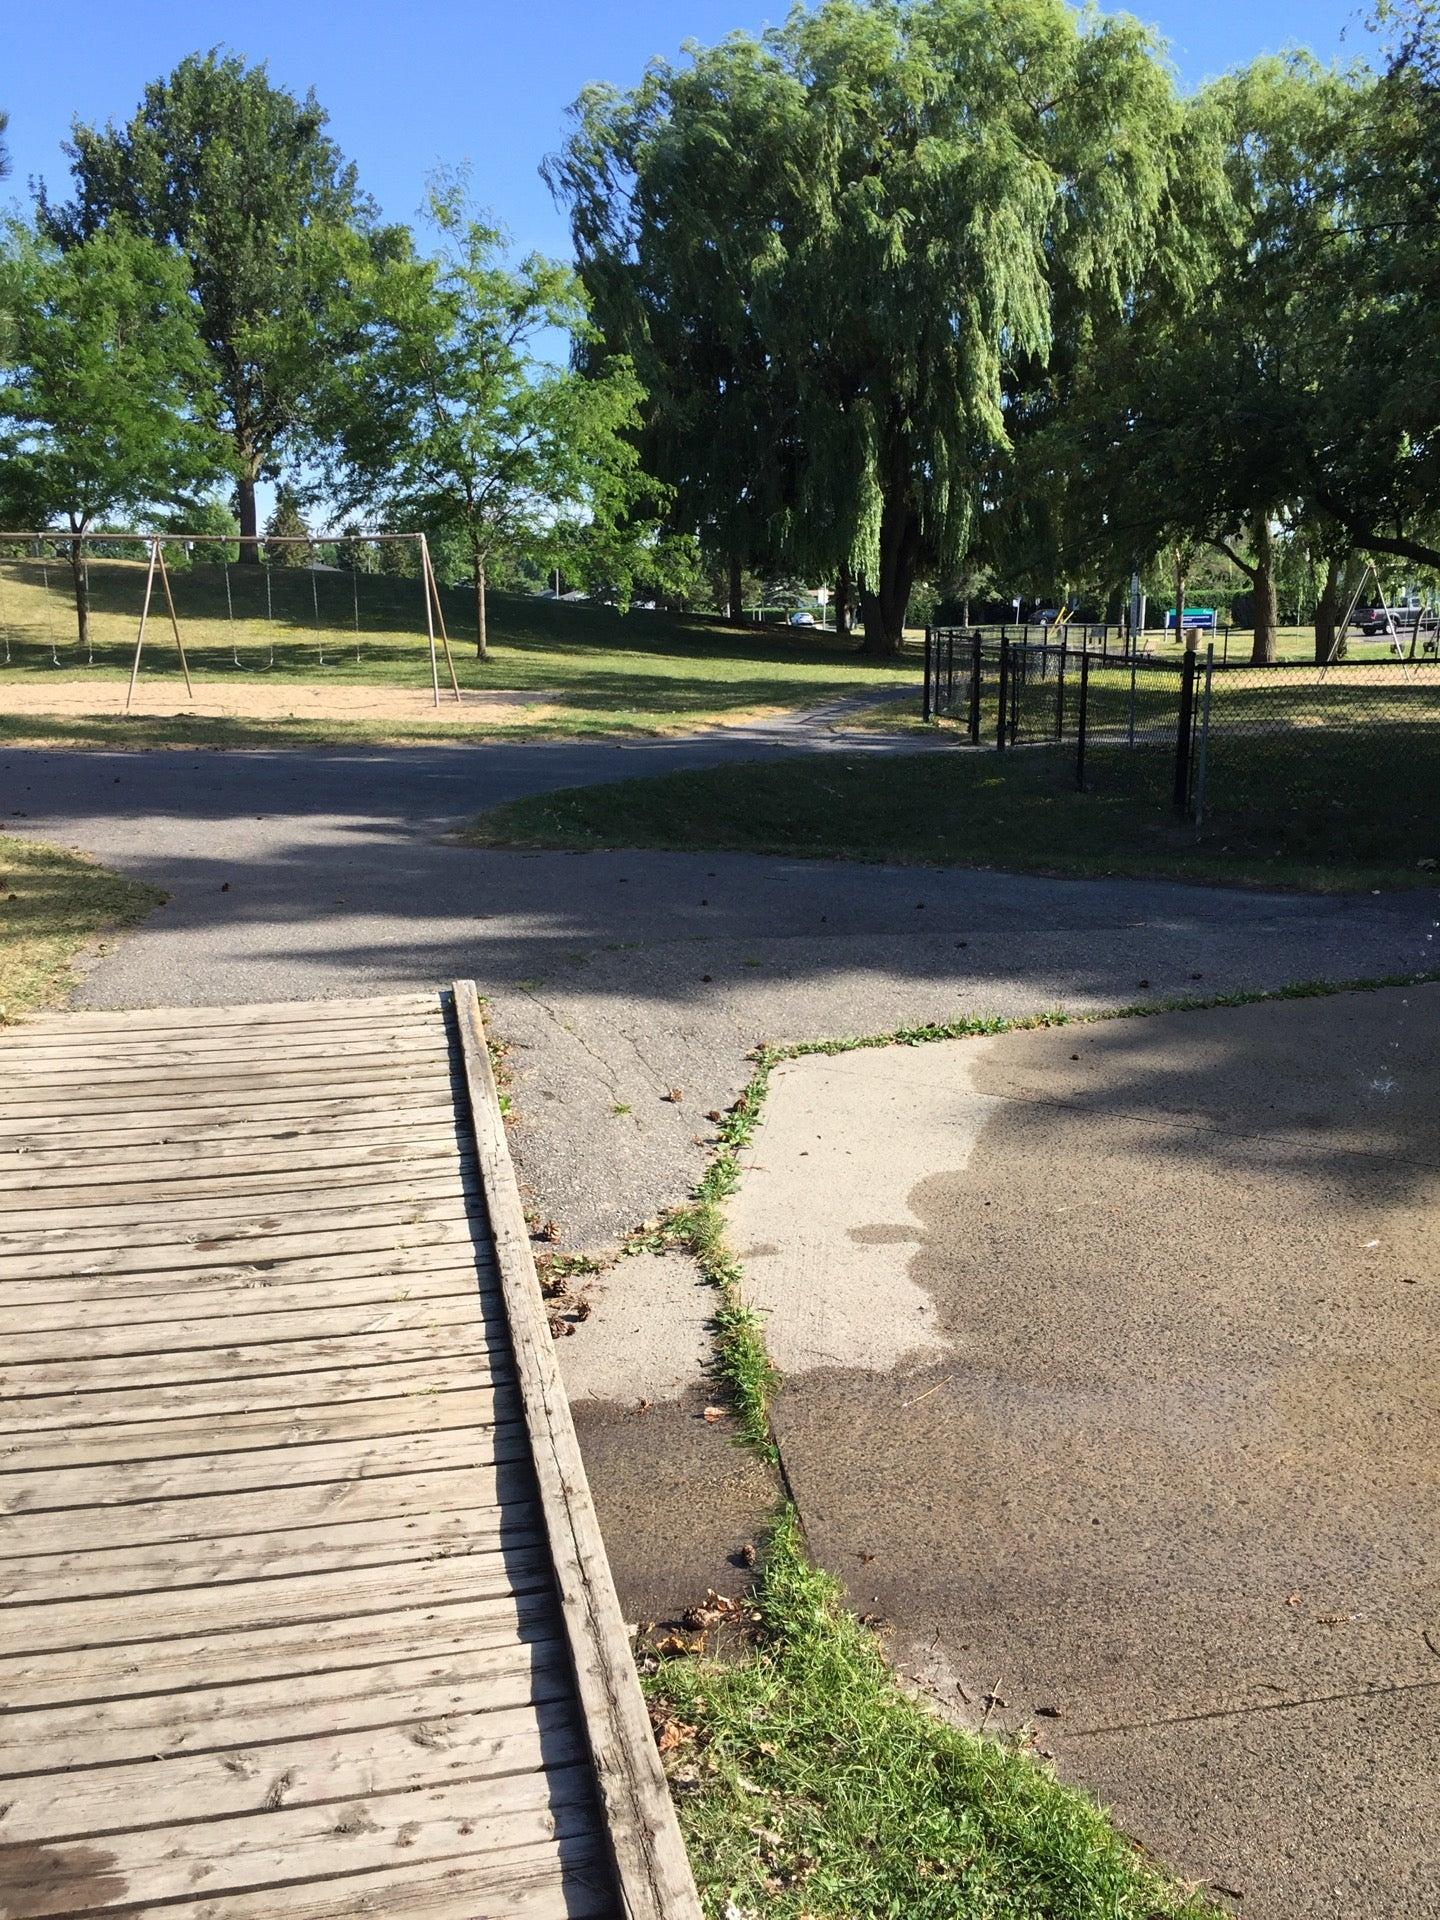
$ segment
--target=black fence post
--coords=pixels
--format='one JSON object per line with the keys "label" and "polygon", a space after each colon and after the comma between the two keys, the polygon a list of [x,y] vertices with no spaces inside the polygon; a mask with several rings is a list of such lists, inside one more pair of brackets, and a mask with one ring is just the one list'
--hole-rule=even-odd
{"label": "black fence post", "polygon": [[1078,790],[1083,791],[1085,786],[1086,747],[1087,737],[1090,654],[1088,650],[1082,654],[1080,668],[1079,698],[1076,735],[1077,743],[1076,766],[1076,782]]}
{"label": "black fence post", "polygon": [[1010,667],[1010,644],[1008,638],[1002,633],[999,658],[997,748],[1003,750],[1006,744],[1007,707]]}
{"label": "black fence post", "polygon": [[933,630],[927,625],[924,635],[924,669],[922,719],[927,722],[933,718],[934,710],[932,679],[932,646]]}
{"label": "black fence post", "polygon": [[948,716],[952,711],[954,702],[955,653],[955,638],[954,629],[947,631],[946,640],[947,661],[946,672],[946,697],[945,710]]}
{"label": "black fence post", "polygon": [[972,661],[970,695],[969,728],[971,742],[976,745],[980,743],[981,729],[982,654],[983,640],[979,628],[974,631],[972,642],[973,657]]}
{"label": "black fence post", "polygon": [[1186,649],[1181,658],[1181,681],[1177,727],[1174,790],[1173,800],[1176,813],[1183,818],[1189,814],[1196,657],[1192,650]]}
{"label": "black fence post", "polygon": [[1055,737],[1057,742],[1063,739],[1065,707],[1065,676],[1068,647],[1068,632],[1063,629],[1058,655],[1058,671],[1056,705],[1056,726]]}

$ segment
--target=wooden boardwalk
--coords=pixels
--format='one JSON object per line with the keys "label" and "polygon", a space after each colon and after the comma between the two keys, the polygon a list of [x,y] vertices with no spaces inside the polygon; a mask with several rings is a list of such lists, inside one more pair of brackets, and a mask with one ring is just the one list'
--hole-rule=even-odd
{"label": "wooden boardwalk", "polygon": [[646,1718],[553,1357],[472,985],[449,994],[244,1008],[50,1016],[0,1036],[0,1917],[159,1913],[181,1920],[405,1920],[698,1919],[699,1909]]}

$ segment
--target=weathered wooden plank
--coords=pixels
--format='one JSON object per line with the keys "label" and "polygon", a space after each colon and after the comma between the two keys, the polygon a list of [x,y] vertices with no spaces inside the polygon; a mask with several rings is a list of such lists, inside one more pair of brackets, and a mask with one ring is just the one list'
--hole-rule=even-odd
{"label": "weathered wooden plank", "polygon": [[207,1823],[114,1831],[96,1846],[27,1846],[0,1850],[0,1910],[13,1920],[146,1906],[199,1886],[209,1900],[220,1893],[271,1887],[271,1913],[296,1879],[338,1880],[342,1876],[405,1861],[447,1862],[594,1831],[593,1788],[587,1767],[571,1766],[391,1795],[368,1795],[342,1805],[284,1807],[228,1822],[220,1835]]}
{"label": "weathered wooden plank", "polygon": [[13,1432],[0,1437],[0,1492],[9,1473],[43,1467],[70,1467],[84,1462],[94,1467],[113,1461],[149,1461],[347,1439],[359,1446],[404,1435],[489,1426],[521,1416],[514,1386],[451,1385],[432,1391],[398,1391],[385,1398],[336,1402],[310,1408],[227,1412],[195,1418],[146,1419],[101,1425],[85,1422],[70,1429]]}
{"label": "weathered wooden plank", "polygon": [[0,1290],[0,1350],[7,1351],[7,1337],[21,1331],[39,1333],[61,1329],[100,1335],[113,1328],[168,1322],[176,1312],[184,1311],[187,1325],[253,1314],[275,1316],[404,1304],[462,1296],[470,1300],[488,1283],[488,1269],[466,1264],[398,1276],[379,1275],[349,1280],[295,1283],[255,1280],[248,1285],[201,1289],[174,1286],[154,1294],[116,1295],[104,1289],[88,1299],[52,1298],[53,1282],[13,1283]]}
{"label": "weathered wooden plank", "polygon": [[310,1097],[335,1099],[356,1092],[394,1104],[405,1099],[433,1102],[450,1091],[447,1072],[427,1066],[409,1070],[399,1065],[373,1070],[367,1061],[333,1067],[330,1072],[298,1070],[292,1073],[280,1068],[256,1081],[232,1082],[219,1072],[206,1084],[173,1086],[163,1076],[152,1086],[124,1090],[115,1088],[88,1095],[83,1091],[27,1089],[5,1100],[5,1128],[11,1133],[47,1121],[55,1134],[105,1117],[204,1114],[223,1104],[226,1108],[265,1112],[307,1105]]}
{"label": "weathered wooden plank", "polygon": [[208,1118],[213,1125],[217,1110],[253,1119],[275,1115],[302,1116],[315,1101],[368,1100],[373,1111],[396,1111],[406,1103],[434,1105],[452,1094],[449,1078],[444,1070],[428,1068],[411,1074],[401,1070],[381,1078],[361,1069],[351,1074],[340,1068],[327,1075],[298,1075],[293,1083],[228,1089],[223,1074],[208,1088],[196,1087],[170,1093],[164,1086],[130,1094],[116,1093],[89,1100],[78,1092],[5,1103],[4,1126],[7,1135],[42,1128],[55,1139],[94,1125],[114,1129],[121,1121],[144,1126],[173,1117],[178,1124]]}
{"label": "weathered wooden plank", "polygon": [[[348,1439],[189,1455],[178,1459],[102,1464],[88,1460],[73,1467],[11,1471],[0,1477],[0,1513],[31,1514],[69,1508],[189,1499],[210,1494],[352,1482],[426,1470],[480,1468],[492,1461],[524,1459],[529,1451],[524,1419],[482,1428],[407,1433],[364,1444]],[[10,1546],[0,1533],[0,1564]],[[281,1512],[274,1524],[288,1524],[288,1512]]]}
{"label": "weathered wooden plank", "polygon": [[[475,1713],[457,1707],[442,1717],[332,1733],[324,1739],[272,1740],[222,1756],[185,1754],[153,1760],[144,1773],[144,1824],[187,1826],[204,1821],[239,1818],[324,1802],[339,1802],[581,1764],[588,1758],[571,1702]],[[3,1830],[7,1843],[102,1835],[133,1823],[135,1774],[128,1766],[94,1765],[68,1777],[7,1782]]]}
{"label": "weathered wooden plank", "polygon": [[[507,1848],[485,1855],[412,1867],[399,1867],[289,1885],[284,1890],[284,1920],[618,1920],[613,1871],[603,1842],[587,1832],[567,1830],[535,1847]],[[277,1920],[275,1892],[263,1891],[172,1903],[164,1909],[166,1920]]]}
{"label": "weathered wooden plank", "polygon": [[[134,1066],[145,1071],[163,1067],[253,1061],[263,1042],[252,1029],[242,1034],[212,1035],[152,1034],[130,1038],[95,1035],[28,1046],[20,1039],[0,1039],[0,1073],[6,1078],[48,1073],[60,1078]],[[322,1024],[312,1029],[286,1029],[273,1035],[270,1044],[287,1059],[336,1058],[350,1051],[424,1053],[441,1057],[446,1053],[445,1036],[432,1019],[406,1023],[377,1022],[372,1026],[332,1030]]]}
{"label": "weathered wooden plank", "polygon": [[204,1633],[140,1645],[92,1646],[80,1662],[71,1651],[0,1656],[0,1694],[10,1710],[145,1695],[178,1696],[186,1691],[267,1680],[276,1684],[276,1697],[285,1696],[308,1674],[349,1674],[348,1685],[364,1686],[363,1669],[401,1658],[444,1657],[466,1651],[512,1647],[554,1635],[559,1627],[554,1593],[539,1591],[481,1601],[469,1595],[445,1605],[406,1605],[404,1594],[393,1595],[390,1610],[223,1635]]}
{"label": "weathered wooden plank", "polygon": [[33,1215],[37,1224],[45,1224],[41,1214],[61,1209],[82,1213],[137,1206],[197,1204],[208,1199],[243,1202],[259,1208],[271,1195],[382,1191],[410,1182],[444,1178],[463,1184],[474,1184],[474,1157],[443,1143],[422,1154],[390,1153],[386,1158],[354,1161],[342,1156],[307,1156],[308,1164],[298,1167],[255,1158],[221,1165],[217,1171],[202,1174],[182,1161],[133,1165],[124,1180],[112,1179],[113,1167],[96,1168],[101,1177],[76,1184],[73,1172],[59,1179],[32,1171],[29,1182],[0,1187],[0,1231],[22,1231]]}
{"label": "weathered wooden plank", "polygon": [[159,1031],[193,1032],[203,1028],[228,1026],[243,1029],[300,1025],[309,1029],[323,1019],[327,1027],[348,1019],[363,1027],[375,1019],[394,1015],[436,1017],[442,1004],[438,991],[369,996],[344,996],[301,1002],[292,1001],[178,1008],[146,1008],[93,1011],[81,1009],[29,1016],[11,1032],[15,1041],[26,1043],[49,1036],[63,1040],[72,1034]]}
{"label": "weathered wooden plank", "polygon": [[198,1235],[175,1245],[158,1246],[140,1241],[128,1246],[58,1248],[29,1257],[12,1254],[0,1258],[0,1280],[75,1277],[104,1273],[158,1273],[182,1268],[234,1266],[243,1261],[255,1267],[282,1260],[340,1254],[384,1252],[388,1249],[455,1244],[477,1236],[477,1216],[458,1196],[455,1200],[426,1201],[389,1210],[388,1216],[345,1231],[328,1230],[318,1222],[290,1233],[270,1233],[262,1221]]}
{"label": "weathered wooden plank", "polygon": [[[169,1386],[124,1387],[83,1393],[73,1389],[0,1405],[0,1446],[16,1431],[35,1433],[75,1430],[86,1426],[175,1417],[223,1416],[265,1410],[303,1410],[389,1398],[402,1393],[421,1394],[488,1384],[474,1353],[388,1361],[357,1361],[348,1366],[331,1365],[296,1372],[202,1381]],[[506,1355],[481,1355],[488,1366],[490,1384],[514,1378]]]}
{"label": "weathered wooden plank", "polygon": [[442,1034],[418,1031],[411,1036],[379,1033],[349,1040],[289,1040],[267,1047],[250,1043],[195,1052],[173,1047],[142,1047],[104,1054],[47,1050],[28,1054],[14,1050],[0,1053],[0,1071],[7,1089],[73,1092],[146,1086],[166,1078],[178,1085],[215,1086],[217,1079],[240,1083],[278,1071],[333,1078],[338,1067],[349,1073],[373,1062],[380,1070],[392,1064],[405,1072],[447,1072],[450,1058]]}
{"label": "weathered wooden plank", "polygon": [[329,1307],[321,1311],[276,1308],[267,1303],[263,1311],[197,1319],[141,1319],[105,1326],[8,1333],[3,1350],[13,1363],[61,1362],[75,1351],[77,1330],[83,1335],[86,1365],[101,1357],[152,1355],[177,1350],[206,1351],[222,1345],[228,1348],[301,1339],[344,1339],[444,1327],[472,1327],[484,1313],[483,1301],[475,1286],[446,1297]]}
{"label": "weathered wooden plank", "polygon": [[[72,1392],[86,1395],[110,1389],[152,1385],[158,1389],[190,1382],[229,1382],[233,1394],[248,1378],[328,1370],[343,1362],[352,1347],[368,1367],[389,1361],[471,1356],[473,1379],[488,1378],[489,1342],[477,1318],[476,1324],[396,1333],[271,1341],[252,1346],[39,1363],[0,1368],[0,1402]],[[0,1405],[0,1419],[25,1421],[22,1409]]]}
{"label": "weathered wooden plank", "polygon": [[700,1920],[699,1901],[643,1701],[556,1359],[498,1099],[475,984],[457,980],[452,994],[469,1103],[519,1385],[531,1434],[537,1485],[547,1527],[560,1607],[575,1664],[576,1681],[627,1920]]}
{"label": "weathered wooden plank", "polygon": [[342,1521],[499,1506],[509,1501],[534,1498],[528,1461],[523,1457],[500,1460],[477,1458],[458,1469],[442,1468],[286,1487],[267,1486],[87,1508],[81,1514],[72,1508],[12,1513],[5,1519],[5,1550],[12,1555],[64,1551],[74,1543],[80,1525],[86,1542],[96,1548],[149,1545],[202,1537],[219,1538],[270,1529],[284,1523],[299,1527]]}
{"label": "weathered wooden plank", "polygon": [[567,1648],[557,1633],[553,1638],[507,1639],[446,1652],[438,1643],[421,1654],[394,1660],[377,1651],[377,1663],[89,1701],[37,1706],[0,1714],[0,1779],[256,1745],[260,1741],[311,1738],[390,1722],[439,1720],[454,1712],[506,1711],[536,1701],[574,1701]]}
{"label": "weathered wooden plank", "polygon": [[216,1191],[193,1197],[164,1190],[121,1199],[94,1198],[86,1204],[52,1205],[45,1194],[32,1195],[32,1206],[0,1213],[0,1257],[14,1257],[29,1243],[41,1251],[69,1245],[80,1247],[184,1242],[217,1227],[227,1231],[235,1221],[243,1232],[317,1231],[326,1220],[338,1224],[350,1219],[388,1221],[393,1215],[426,1202],[478,1197],[476,1177],[453,1167],[421,1168],[395,1176],[378,1172],[359,1185],[340,1189],[312,1175],[303,1187],[266,1193]]}
{"label": "weathered wooden plank", "polygon": [[61,1275],[0,1283],[0,1300],[19,1310],[57,1303],[115,1304],[154,1299],[171,1300],[182,1294],[197,1315],[202,1312],[209,1296],[249,1290],[265,1298],[269,1289],[302,1291],[316,1285],[341,1286],[351,1277],[359,1284],[394,1282],[397,1291],[433,1273],[462,1271],[486,1284],[494,1262],[485,1241],[476,1242],[474,1226],[442,1233],[428,1228],[417,1244],[324,1255],[311,1251],[277,1260],[92,1275]]}
{"label": "weathered wooden plank", "polygon": [[352,1128],[320,1127],[278,1134],[240,1135],[236,1138],[171,1145],[155,1141],[132,1147],[117,1145],[77,1150],[72,1146],[0,1151],[0,1190],[73,1185],[80,1176],[88,1187],[132,1181],[152,1170],[157,1180],[176,1180],[258,1172],[299,1172],[336,1167],[409,1164],[468,1152],[451,1120],[444,1115],[422,1127],[371,1125]]}
{"label": "weathered wooden plank", "polygon": [[178,1115],[151,1115],[134,1119],[109,1117],[87,1127],[82,1116],[59,1128],[48,1122],[8,1122],[0,1105],[0,1167],[22,1166],[28,1157],[58,1152],[85,1154],[166,1146],[172,1153],[200,1145],[217,1152],[262,1141],[282,1148],[357,1134],[419,1134],[421,1130],[453,1126],[454,1112],[451,1100],[372,1098],[302,1100],[277,1104],[273,1109],[219,1111],[214,1109]]}
{"label": "weathered wooden plank", "polygon": [[94,1548],[85,1544],[70,1551],[0,1557],[0,1605],[132,1593],[207,1582],[216,1583],[384,1565],[400,1568],[408,1560],[450,1558],[493,1549],[507,1532],[518,1540],[540,1538],[538,1509],[517,1499],[499,1507],[428,1511],[373,1521],[338,1522],[219,1537],[203,1536],[153,1545]]}
{"label": "weathered wooden plank", "polygon": [[[318,1572],[224,1584],[33,1605],[10,1605],[0,1614],[7,1644],[19,1654],[150,1642],[204,1632],[254,1631],[303,1622],[317,1622],[383,1611],[393,1603],[398,1578],[393,1570],[383,1567]],[[405,1594],[419,1605],[463,1598],[508,1600],[522,1592],[550,1593],[553,1579],[544,1542],[430,1562],[405,1564]]]}

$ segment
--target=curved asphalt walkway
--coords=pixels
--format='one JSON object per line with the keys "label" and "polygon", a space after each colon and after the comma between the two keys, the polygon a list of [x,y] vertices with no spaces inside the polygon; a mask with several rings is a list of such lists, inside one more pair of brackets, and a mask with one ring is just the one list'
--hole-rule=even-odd
{"label": "curved asphalt walkway", "polygon": [[[549,788],[796,751],[854,749],[866,743],[816,731],[814,716],[751,731],[636,745],[489,745],[390,751],[114,754],[12,749],[0,755],[0,826],[86,850],[113,868],[168,888],[171,900],[89,972],[79,998],[90,1007],[229,1003],[370,994],[475,977],[490,998],[492,1026],[510,1042],[519,1120],[511,1142],[535,1205],[569,1248],[601,1246],[683,1196],[706,1161],[707,1113],[735,1097],[754,1043],[870,1032],[962,1014],[1012,1014],[1064,1006],[1078,1010],[1311,979],[1387,975],[1435,964],[1436,902],[1425,894],[1320,899],[1127,881],[1081,881],[716,854],[492,852],[455,846],[445,833],[488,805]],[[682,1262],[629,1260],[598,1286],[594,1316],[562,1349],[583,1447],[628,1614],[660,1615],[729,1577],[724,1560],[761,1522],[773,1493],[760,1469],[703,1419],[706,1296]]]}

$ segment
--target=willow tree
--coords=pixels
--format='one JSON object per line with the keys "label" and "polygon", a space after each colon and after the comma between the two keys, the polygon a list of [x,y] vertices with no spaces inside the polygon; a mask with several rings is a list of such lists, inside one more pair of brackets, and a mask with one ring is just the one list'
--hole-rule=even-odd
{"label": "willow tree", "polygon": [[570,139],[546,171],[569,210],[580,269],[609,347],[629,354],[650,397],[643,451],[694,523],[745,545],[745,555],[812,573],[854,572],[869,651],[899,648],[911,586],[921,569],[950,572],[964,560],[987,481],[1007,447],[1006,373],[1047,364],[1061,286],[1080,311],[1118,307],[1157,245],[1181,119],[1171,80],[1146,32],[1124,15],[1108,19],[1050,0],[828,0],[757,39],[736,35],[677,64],[656,63],[632,92],[591,87],[576,102]]}

